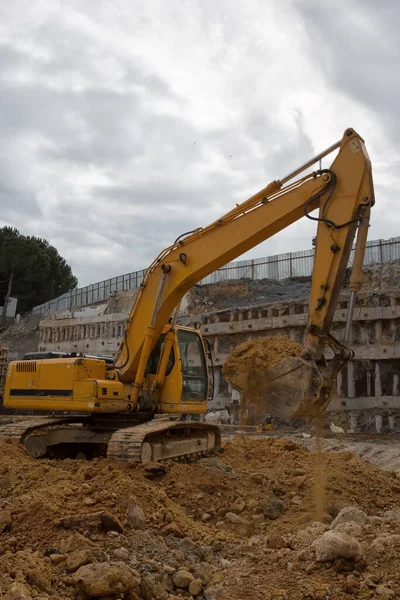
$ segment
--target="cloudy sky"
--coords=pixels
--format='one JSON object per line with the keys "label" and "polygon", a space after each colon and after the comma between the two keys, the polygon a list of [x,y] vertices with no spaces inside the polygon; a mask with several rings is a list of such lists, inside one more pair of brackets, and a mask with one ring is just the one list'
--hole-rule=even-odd
{"label": "cloudy sky", "polygon": [[[210,222],[271,181],[282,176],[341,137],[346,126],[354,127],[366,140],[374,168],[376,202],[369,239],[400,236],[400,119],[399,115],[400,3],[396,0],[252,0],[240,1],[220,0],[2,0],[0,8],[0,225],[13,225],[23,233],[46,237],[71,264],[81,286],[144,267],[180,233]],[[251,257],[309,248],[315,226],[304,219],[251,251]]]}

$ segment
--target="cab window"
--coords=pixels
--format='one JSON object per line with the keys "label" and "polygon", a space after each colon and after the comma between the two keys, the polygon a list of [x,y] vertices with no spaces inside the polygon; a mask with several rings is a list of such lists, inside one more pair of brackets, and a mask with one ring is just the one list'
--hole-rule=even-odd
{"label": "cab window", "polygon": [[[164,343],[165,335],[161,335],[148,360],[146,367],[146,374],[156,374],[158,365],[160,360],[162,345]],[[172,348],[167,365],[166,376],[169,375],[174,365],[175,361],[173,349]]]}
{"label": "cab window", "polygon": [[207,399],[208,385],[208,377],[203,345],[198,334],[194,332],[178,329],[177,336],[180,350],[182,367],[183,388],[182,401],[204,401]]}

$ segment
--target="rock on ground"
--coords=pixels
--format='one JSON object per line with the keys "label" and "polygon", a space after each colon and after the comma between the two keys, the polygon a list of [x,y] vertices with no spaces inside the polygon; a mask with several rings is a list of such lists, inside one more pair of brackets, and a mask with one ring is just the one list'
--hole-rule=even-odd
{"label": "rock on ground", "polygon": [[376,594],[378,597],[384,599],[382,600],[387,600],[391,599],[395,597],[395,593],[389,588],[383,585],[379,585],[375,590]]}
{"label": "rock on ground", "polygon": [[161,576],[160,584],[163,589],[168,592],[172,592],[174,588],[174,583],[171,574],[167,573],[164,573],[162,577]]}
{"label": "rock on ground", "polygon": [[196,597],[197,596],[201,593],[202,587],[202,580],[200,579],[195,579],[190,583],[189,588],[189,592],[192,596]]}
{"label": "rock on ground", "polygon": [[279,518],[285,511],[285,507],[283,503],[277,498],[271,498],[261,503],[262,512],[265,518],[272,520]]}
{"label": "rock on ground", "polygon": [[173,581],[176,587],[180,588],[185,589],[189,587],[192,581],[194,581],[194,576],[188,571],[184,569],[179,569],[173,576]]}
{"label": "rock on ground", "polygon": [[84,515],[78,514],[71,515],[60,519],[60,524],[66,529],[78,529],[92,525],[94,526],[101,525],[106,532],[115,531],[119,533],[123,533],[123,528],[118,518],[106,511],[100,511]]}
{"label": "rock on ground", "polygon": [[398,510],[391,510],[385,511],[383,515],[383,519],[386,521],[394,520],[396,521],[400,520],[400,510],[396,509]]}
{"label": "rock on ground", "polygon": [[301,542],[311,544],[315,540],[321,536],[327,530],[327,526],[325,524],[318,522],[313,522],[312,525],[298,531],[296,535],[297,539]]}
{"label": "rock on ground", "polygon": [[154,591],[155,583],[154,579],[149,573],[142,578],[141,585],[141,597],[145,600],[152,600],[154,595]]}
{"label": "rock on ground", "polygon": [[348,522],[341,523],[335,527],[335,531],[339,533],[343,533],[350,536],[350,537],[357,538],[361,537],[362,533],[362,527],[357,523],[353,521],[346,521]]}
{"label": "rock on ground", "polygon": [[82,549],[84,550],[79,550],[75,551],[68,555],[65,561],[65,569],[69,572],[75,572],[79,568],[91,562],[93,559],[91,550],[87,549]]}
{"label": "rock on ground", "polygon": [[128,508],[128,522],[130,527],[136,529],[141,530],[145,529],[146,521],[144,512],[135,496],[131,496],[129,499]]}
{"label": "rock on ground", "polygon": [[87,565],[82,567],[74,574],[73,579],[77,588],[90,596],[98,597],[107,596],[118,596],[129,592],[138,593],[140,585],[140,576],[136,571],[124,563],[120,562],[110,563],[99,563]]}
{"label": "rock on ground", "polygon": [[215,585],[217,586],[208,587],[208,588],[204,590],[204,596],[205,600],[218,600],[222,595],[223,591],[223,587],[220,585]]}
{"label": "rock on ground", "polygon": [[175,522],[171,522],[164,526],[162,532],[167,535],[172,535],[176,537],[184,537],[183,533]]}
{"label": "rock on ground", "polygon": [[388,550],[394,550],[398,552],[400,548],[400,534],[384,534],[379,536],[372,542],[371,546],[371,550],[374,555],[377,556],[381,555]]}
{"label": "rock on ground", "polygon": [[111,514],[107,512],[103,512],[101,516],[101,522],[103,527],[106,532],[113,531],[115,531],[119,533],[123,533],[123,527],[121,523],[118,518]]}
{"label": "rock on ground", "polygon": [[8,594],[9,600],[31,600],[32,598],[31,592],[27,586],[23,584],[18,582],[14,582],[10,587]]}
{"label": "rock on ground", "polygon": [[122,561],[126,561],[129,560],[130,556],[129,551],[127,548],[123,547],[119,547],[114,550],[113,554],[115,558]]}
{"label": "rock on ground", "polygon": [[312,543],[312,548],[315,550],[317,562],[325,562],[341,558],[350,559],[362,554],[362,548],[359,542],[353,538],[345,534],[334,531],[327,531],[319,538]]}
{"label": "rock on ground", "polygon": [[363,525],[369,522],[369,518],[366,513],[355,506],[347,506],[342,509],[338,514],[331,524],[331,529],[334,529],[340,524],[350,521]]}
{"label": "rock on ground", "polygon": [[236,514],[232,512],[228,512],[225,516],[225,520],[231,523],[241,525],[247,525],[248,521]]}

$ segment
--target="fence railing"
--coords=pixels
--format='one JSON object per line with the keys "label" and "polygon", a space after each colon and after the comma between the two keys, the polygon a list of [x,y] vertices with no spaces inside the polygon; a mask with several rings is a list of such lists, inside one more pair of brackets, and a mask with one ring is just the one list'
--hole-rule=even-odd
{"label": "fence railing", "polygon": [[[271,279],[280,280],[292,277],[309,276],[312,272],[314,256],[314,249],[292,252],[261,258],[231,262],[208,276],[201,281],[200,285],[209,284],[231,279]],[[112,293],[127,290],[134,290],[138,288],[143,278],[145,270],[140,270],[106,280],[80,288],[74,290],[36,307],[32,310],[33,314],[44,315],[63,310],[71,310],[97,303],[105,302]],[[387,262],[400,259],[400,236],[386,240],[376,240],[367,242],[364,265]],[[353,257],[353,249],[349,263],[351,265]]]}

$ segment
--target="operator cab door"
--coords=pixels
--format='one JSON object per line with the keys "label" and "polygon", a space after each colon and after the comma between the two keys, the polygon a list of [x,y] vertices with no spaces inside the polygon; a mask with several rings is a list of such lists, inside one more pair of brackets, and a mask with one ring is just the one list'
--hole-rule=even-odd
{"label": "operator cab door", "polygon": [[182,329],[178,329],[177,336],[180,353],[182,372],[182,401],[206,402],[208,397],[208,376],[204,346],[201,337],[194,331],[190,331]]}
{"label": "operator cab door", "polygon": [[173,357],[170,362],[173,366],[165,378],[160,398],[159,412],[166,413],[197,414],[204,414],[207,408],[208,386],[208,374],[205,350],[201,336],[195,331],[178,328],[173,346]]}

